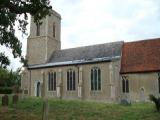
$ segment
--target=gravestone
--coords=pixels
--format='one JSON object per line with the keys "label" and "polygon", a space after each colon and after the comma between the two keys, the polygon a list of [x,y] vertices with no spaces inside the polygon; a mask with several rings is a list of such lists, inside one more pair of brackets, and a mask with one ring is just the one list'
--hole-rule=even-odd
{"label": "gravestone", "polygon": [[130,105],[131,105],[131,101],[126,99],[123,99],[120,101],[121,105],[127,105],[125,106]]}
{"label": "gravestone", "polygon": [[145,102],[145,99],[144,88],[141,88],[140,91],[140,102]]}
{"label": "gravestone", "polygon": [[12,99],[12,103],[15,104],[18,102],[18,95],[13,95]]}
{"label": "gravestone", "polygon": [[131,101],[130,96],[128,93],[124,93],[126,94],[123,94],[123,97],[120,102],[122,105],[131,105]]}
{"label": "gravestone", "polygon": [[4,95],[2,98],[2,106],[8,106],[9,102],[9,98],[8,95]]}

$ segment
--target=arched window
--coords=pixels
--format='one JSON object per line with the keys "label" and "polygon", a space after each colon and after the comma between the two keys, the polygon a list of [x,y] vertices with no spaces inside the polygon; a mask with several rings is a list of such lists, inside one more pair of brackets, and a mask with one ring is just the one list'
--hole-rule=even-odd
{"label": "arched window", "polygon": [[126,80],[122,79],[122,90],[124,94],[125,92],[125,81]]}
{"label": "arched window", "polygon": [[129,93],[129,82],[127,77],[126,76],[122,76],[122,92],[125,93]]}
{"label": "arched window", "polygon": [[40,86],[40,82],[38,82],[36,88],[37,86],[36,96],[39,97],[40,95],[41,90]]}
{"label": "arched window", "polygon": [[56,72],[49,72],[48,75],[48,90],[51,91],[56,91]]}
{"label": "arched window", "polygon": [[53,36],[55,39],[56,35],[56,27],[54,22],[53,24]]}
{"label": "arched window", "polygon": [[38,22],[36,25],[37,28],[36,33],[37,36],[40,36],[40,24]]}
{"label": "arched window", "polygon": [[101,90],[101,72],[100,68],[95,67],[91,69],[91,90]]}
{"label": "arched window", "polygon": [[158,90],[160,94],[160,73],[158,73]]}
{"label": "arched window", "polygon": [[67,71],[67,90],[70,91],[75,90],[76,89],[75,85],[76,86],[75,71],[71,69]]}

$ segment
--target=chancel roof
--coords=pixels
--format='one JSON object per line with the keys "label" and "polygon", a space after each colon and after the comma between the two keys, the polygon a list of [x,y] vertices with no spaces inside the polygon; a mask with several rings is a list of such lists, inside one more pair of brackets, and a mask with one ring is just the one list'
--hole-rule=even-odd
{"label": "chancel roof", "polygon": [[105,61],[109,61],[116,58],[116,59],[120,57],[121,55],[121,48],[123,44],[122,40],[117,42],[108,43],[89,46],[80,47],[67,49],[64,49],[53,52],[53,53],[46,63],[44,64],[30,66],[29,68],[40,68],[45,67],[58,66],[78,64],[83,64],[95,62]]}
{"label": "chancel roof", "polygon": [[151,39],[139,41],[133,42],[128,42],[123,44],[122,52],[121,63],[121,67],[120,72],[121,74],[130,73],[136,73],[149,72],[160,71],[160,38],[156,38],[158,39]]}

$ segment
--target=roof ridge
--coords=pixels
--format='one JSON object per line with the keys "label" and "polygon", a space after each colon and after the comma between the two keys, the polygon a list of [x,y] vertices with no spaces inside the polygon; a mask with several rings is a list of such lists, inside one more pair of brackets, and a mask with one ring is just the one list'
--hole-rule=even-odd
{"label": "roof ridge", "polygon": [[76,47],[71,48],[67,48],[59,50],[56,51],[59,51],[67,50],[76,49],[88,47],[92,47],[96,46],[109,44],[118,43],[125,42],[123,41],[117,41],[113,42],[103,43],[90,45]]}

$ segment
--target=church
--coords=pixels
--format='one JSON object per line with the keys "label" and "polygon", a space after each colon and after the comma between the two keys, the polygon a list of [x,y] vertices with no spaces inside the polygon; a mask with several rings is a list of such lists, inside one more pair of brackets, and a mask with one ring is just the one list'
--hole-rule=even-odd
{"label": "church", "polygon": [[[42,25],[37,25],[33,22],[33,18],[31,18],[30,36],[28,37],[27,44],[27,53],[26,57],[28,61],[28,65],[23,72],[21,84],[21,87],[25,96],[34,96],[41,97],[42,93],[49,98],[63,99],[82,100],[89,101],[108,102],[112,102],[117,103],[123,100],[127,100],[132,102],[147,101],[149,94],[160,95],[160,38],[141,40],[133,42],[126,42],[120,41],[89,46],[85,46],[81,47],[66,49],[61,49],[61,16],[56,11],[52,10],[51,16],[47,16],[43,21]],[[45,88],[44,92],[41,88]]]}

